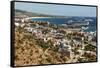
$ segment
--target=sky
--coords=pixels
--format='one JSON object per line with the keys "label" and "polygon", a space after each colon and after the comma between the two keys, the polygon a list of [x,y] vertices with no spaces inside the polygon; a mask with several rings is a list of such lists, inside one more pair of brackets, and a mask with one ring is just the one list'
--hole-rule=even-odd
{"label": "sky", "polygon": [[71,5],[59,5],[55,4],[57,5],[53,4],[48,4],[34,3],[18,2],[15,2],[15,9],[18,9],[27,11],[32,12],[45,14],[54,15],[68,16],[83,16],[87,17],[85,16],[92,17],[96,17],[96,7],[82,6],[77,6],[73,5],[75,6]]}

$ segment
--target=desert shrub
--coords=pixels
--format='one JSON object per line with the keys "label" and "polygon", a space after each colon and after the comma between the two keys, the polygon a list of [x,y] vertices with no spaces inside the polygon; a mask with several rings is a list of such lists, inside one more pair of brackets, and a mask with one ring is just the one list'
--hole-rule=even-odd
{"label": "desert shrub", "polygon": [[96,61],[96,55],[94,55],[90,53],[84,53],[83,58],[84,56],[86,60],[87,59],[88,62]]}
{"label": "desert shrub", "polygon": [[93,44],[90,44],[86,45],[84,50],[87,51],[95,51],[96,46],[91,45]]}
{"label": "desert shrub", "polygon": [[78,58],[78,62],[87,62],[85,58]]}

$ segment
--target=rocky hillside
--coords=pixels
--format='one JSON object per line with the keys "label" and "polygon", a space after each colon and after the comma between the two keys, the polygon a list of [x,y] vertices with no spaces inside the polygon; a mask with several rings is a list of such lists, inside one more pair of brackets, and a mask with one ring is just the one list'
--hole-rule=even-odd
{"label": "rocky hillside", "polygon": [[24,65],[33,65],[48,64],[54,64],[63,63],[67,63],[67,60],[70,58],[66,55],[67,56],[64,56],[57,52],[57,48],[52,47],[54,46],[50,47],[52,46],[39,45],[39,42],[41,45],[41,42],[35,40],[34,36],[30,33],[23,31],[25,30],[20,28],[16,29],[15,36],[15,63],[17,66]]}

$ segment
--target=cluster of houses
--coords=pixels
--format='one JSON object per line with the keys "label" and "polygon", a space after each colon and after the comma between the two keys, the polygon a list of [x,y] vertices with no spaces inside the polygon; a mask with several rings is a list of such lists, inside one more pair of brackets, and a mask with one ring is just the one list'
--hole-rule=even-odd
{"label": "cluster of houses", "polygon": [[[86,41],[90,41],[94,40],[95,43],[96,43],[95,40],[96,42],[95,36],[96,38],[96,33],[91,32],[93,33],[86,32],[88,33],[84,32],[76,32],[70,31],[66,29],[66,31],[62,29],[62,31],[63,31],[67,32],[65,34],[60,32],[61,29],[56,29],[50,28],[47,26],[45,27],[38,24],[40,23],[35,23],[35,26],[32,26],[32,23],[24,23],[25,20],[22,18],[21,17],[21,22],[18,18],[14,19],[17,20],[15,22],[15,26],[18,27],[20,26],[21,27],[27,31],[33,34],[34,34],[37,39],[41,39],[45,42],[49,41],[47,40],[52,40],[53,42],[53,46],[55,47],[59,47],[58,52],[62,54],[62,55],[66,55],[70,57],[71,59],[75,57],[72,55],[75,55],[74,51],[71,51],[76,48],[74,47],[76,47],[80,48],[76,51],[80,53],[77,55],[82,56],[83,55],[85,51],[84,50],[85,45],[84,42],[81,41],[85,41],[83,40],[87,38],[88,40]],[[68,34],[71,34],[71,37],[73,34],[73,38],[69,40],[69,38],[68,40],[66,35]],[[95,47],[96,45],[96,44],[94,44]],[[49,25],[48,23],[47,25]],[[72,45],[74,46],[71,46]]]}

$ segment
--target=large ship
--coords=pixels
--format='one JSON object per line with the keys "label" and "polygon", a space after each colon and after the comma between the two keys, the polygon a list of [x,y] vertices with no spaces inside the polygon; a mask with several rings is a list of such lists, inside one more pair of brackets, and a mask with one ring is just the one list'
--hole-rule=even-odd
{"label": "large ship", "polygon": [[89,21],[71,21],[65,24],[68,26],[88,26],[89,25]]}

